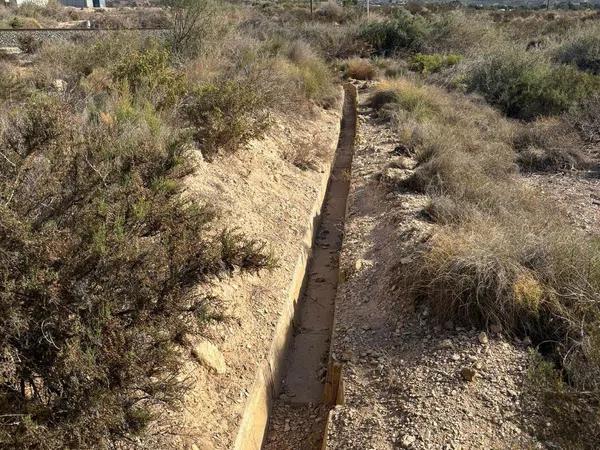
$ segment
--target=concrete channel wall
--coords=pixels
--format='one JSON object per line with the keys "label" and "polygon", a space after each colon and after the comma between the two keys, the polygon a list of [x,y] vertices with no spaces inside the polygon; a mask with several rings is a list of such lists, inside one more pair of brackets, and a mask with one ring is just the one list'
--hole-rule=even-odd
{"label": "concrete channel wall", "polygon": [[4,29],[0,29],[0,47],[18,47],[20,38],[27,36],[32,36],[37,39],[44,42],[50,41],[71,40],[75,40],[89,36],[100,37],[107,37],[114,33],[135,32],[141,32],[150,36],[155,36],[159,38],[165,38],[170,30],[164,29],[146,29],[109,30],[101,29],[26,29],[20,30]]}
{"label": "concrete channel wall", "polygon": [[[308,220],[308,226],[305,232],[293,275],[288,288],[287,300],[276,326],[267,358],[260,363],[253,385],[249,393],[232,450],[260,450],[266,433],[272,405],[280,390],[280,382],[284,367],[286,354],[292,337],[294,317],[300,295],[305,285],[307,265],[311,256],[316,232],[319,226],[323,207],[332,171],[338,154],[339,144],[333,160],[325,170],[325,174],[318,189],[318,194]],[[355,115],[356,90],[353,86],[349,85],[344,88],[344,115],[348,115],[347,108],[350,101],[351,105],[350,112]],[[343,117],[340,129],[341,134],[343,125],[348,121],[348,117]],[[335,403],[339,398],[326,399]]]}

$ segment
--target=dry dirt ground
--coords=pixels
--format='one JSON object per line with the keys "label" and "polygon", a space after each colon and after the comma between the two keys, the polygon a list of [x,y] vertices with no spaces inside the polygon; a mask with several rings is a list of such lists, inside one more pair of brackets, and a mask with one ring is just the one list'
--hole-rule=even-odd
{"label": "dry dirt ground", "polygon": [[593,172],[568,172],[555,174],[533,174],[526,177],[527,182],[538,189],[541,195],[546,195],[553,199],[566,211],[573,225],[591,233],[600,234],[600,174]]}
{"label": "dry dirt ground", "polygon": [[[214,368],[199,362],[191,352],[186,355],[183,373],[192,378],[194,388],[186,400],[183,414],[174,412],[165,422],[152,441],[143,443],[144,448],[180,448],[202,450],[231,448],[245,403],[259,363],[267,353],[292,274],[319,186],[328,172],[327,165],[335,150],[339,133],[340,109],[340,104],[328,111],[314,109],[311,118],[279,118],[265,139],[254,142],[237,154],[210,162],[202,161],[195,175],[189,179],[189,194],[218,208],[221,212],[223,226],[236,227],[247,236],[267,242],[277,260],[277,268],[257,275],[245,274],[214,281],[209,290],[220,298],[223,319],[211,322],[202,335],[191,338],[194,343],[208,341]],[[315,169],[302,170],[283,158],[293,148],[302,150],[311,146],[319,146],[326,162]],[[170,430],[183,437],[170,437]]]}
{"label": "dry dirt ground", "polygon": [[[330,414],[326,449],[356,449],[520,449],[557,448],[544,429],[554,427],[540,412],[540,407],[529,393],[529,338],[509,339],[498,329],[483,331],[457,327],[454,323],[439,324],[432,320],[427,309],[410,303],[395,284],[394,267],[409,262],[415,247],[429,235],[433,226],[424,220],[421,210],[428,200],[424,195],[390,189],[390,183],[409,174],[410,170],[396,167],[414,167],[414,161],[402,154],[392,131],[385,125],[374,121],[367,107],[361,106],[359,112],[359,136],[353,161],[348,213],[341,259],[342,281],[337,293],[332,353],[333,359],[342,362],[345,404],[336,406]],[[591,226],[592,216],[579,210],[591,206],[588,196],[597,190],[597,181],[579,180],[588,189],[567,194],[561,189],[562,183],[569,184],[569,179],[546,180],[532,175],[528,181],[542,184],[565,202],[577,203],[570,213],[581,226]]]}

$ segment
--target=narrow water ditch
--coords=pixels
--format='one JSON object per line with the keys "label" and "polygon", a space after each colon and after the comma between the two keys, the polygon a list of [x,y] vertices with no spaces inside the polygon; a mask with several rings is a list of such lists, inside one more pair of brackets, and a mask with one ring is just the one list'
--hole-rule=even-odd
{"label": "narrow water ditch", "polygon": [[346,84],[340,135],[330,179],[322,210],[321,219],[313,247],[311,259],[308,265],[304,287],[294,316],[294,335],[287,354],[279,396],[275,399],[270,416],[269,425],[263,444],[263,450],[303,449],[312,450],[321,448],[326,417],[329,408],[324,401],[324,391],[333,321],[335,299],[339,273],[339,256],[342,245],[346,206],[350,182],[350,174],[356,128],[356,89],[352,84]]}

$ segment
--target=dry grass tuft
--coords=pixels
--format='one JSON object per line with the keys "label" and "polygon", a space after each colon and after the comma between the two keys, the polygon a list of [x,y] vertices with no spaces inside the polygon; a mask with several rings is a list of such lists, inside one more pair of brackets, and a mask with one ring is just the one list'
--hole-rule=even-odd
{"label": "dry grass tuft", "polygon": [[327,149],[323,146],[317,137],[308,142],[296,142],[292,145],[287,147],[283,155],[284,159],[302,170],[318,170],[325,160],[328,153]]}
{"label": "dry grass tuft", "polygon": [[527,170],[538,171],[582,169],[590,166],[590,160],[583,152],[584,145],[575,129],[562,118],[541,118],[532,123],[517,127],[513,142],[514,148],[518,152],[517,160],[522,167]]}
{"label": "dry grass tuft", "polygon": [[438,105],[434,98],[428,93],[427,89],[405,79],[397,79],[399,80],[386,81],[379,83],[375,88],[368,101],[370,106],[375,109],[382,118],[390,118],[390,112],[399,108],[410,113],[418,120],[424,119],[432,114],[438,109]]}
{"label": "dry grass tuft", "polygon": [[346,61],[342,64],[344,75],[348,78],[359,80],[371,80],[375,78],[377,74],[376,68],[368,59],[360,58],[353,58]]}

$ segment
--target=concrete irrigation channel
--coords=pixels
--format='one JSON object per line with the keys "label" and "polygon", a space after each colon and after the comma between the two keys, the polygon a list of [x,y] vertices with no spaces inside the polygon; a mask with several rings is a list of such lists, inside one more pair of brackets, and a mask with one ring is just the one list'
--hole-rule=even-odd
{"label": "concrete irrigation channel", "polygon": [[293,321],[293,336],[282,361],[280,388],[274,394],[274,400],[270,415],[268,429],[263,441],[263,450],[304,449],[321,449],[327,415],[330,407],[337,402],[338,383],[337,368],[329,367],[329,351],[333,320],[335,299],[339,275],[339,256],[343,239],[346,205],[350,181],[350,173],[356,130],[356,88],[350,84],[346,84],[340,136],[334,162],[310,259]]}

